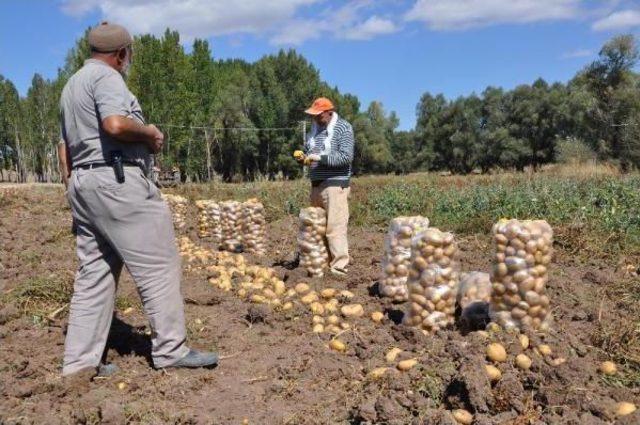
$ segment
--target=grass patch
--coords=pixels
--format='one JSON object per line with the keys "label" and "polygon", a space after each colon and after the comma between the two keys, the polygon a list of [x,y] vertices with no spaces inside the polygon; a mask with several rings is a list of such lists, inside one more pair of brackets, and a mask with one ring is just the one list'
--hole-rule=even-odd
{"label": "grass patch", "polygon": [[48,314],[63,306],[69,302],[73,291],[73,282],[56,277],[39,277],[26,280],[19,284],[10,292],[4,295],[2,301],[6,303],[11,303],[19,310],[21,314],[33,316],[35,322],[40,322]]}
{"label": "grass patch", "polygon": [[34,250],[24,250],[18,254],[18,258],[22,263],[35,264],[39,264],[41,261],[42,257],[42,253],[38,252]]}
{"label": "grass patch", "polygon": [[444,395],[444,384],[437,374],[428,370],[424,370],[419,379],[413,384],[414,391],[427,398],[433,401],[434,406],[438,406],[442,403]]}
{"label": "grass patch", "polygon": [[130,296],[118,295],[120,296],[116,296],[115,304],[115,308],[120,311],[123,311],[129,308],[134,308],[140,311],[141,307],[140,299],[128,297]]}

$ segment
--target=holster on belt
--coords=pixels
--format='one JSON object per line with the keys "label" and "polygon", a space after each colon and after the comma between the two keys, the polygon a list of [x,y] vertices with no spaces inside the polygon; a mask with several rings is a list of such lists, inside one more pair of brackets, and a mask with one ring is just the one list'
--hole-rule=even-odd
{"label": "holster on belt", "polygon": [[111,164],[113,168],[115,174],[116,180],[120,183],[125,183],[125,177],[122,153],[121,151],[111,151]]}

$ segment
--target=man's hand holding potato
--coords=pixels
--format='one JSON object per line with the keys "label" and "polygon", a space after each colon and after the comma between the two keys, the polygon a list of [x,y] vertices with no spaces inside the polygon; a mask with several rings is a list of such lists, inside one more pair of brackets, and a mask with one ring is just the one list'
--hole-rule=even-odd
{"label": "man's hand holding potato", "polygon": [[296,150],[293,155],[294,159],[299,163],[301,164],[305,164],[306,158],[306,156],[303,151],[299,150]]}

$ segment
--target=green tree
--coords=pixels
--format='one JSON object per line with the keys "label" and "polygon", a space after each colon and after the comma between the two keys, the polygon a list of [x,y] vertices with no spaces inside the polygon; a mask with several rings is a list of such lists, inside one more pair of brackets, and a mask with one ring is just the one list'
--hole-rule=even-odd
{"label": "green tree", "polygon": [[21,137],[21,129],[23,126],[23,121],[22,107],[19,95],[13,83],[0,75],[0,155],[2,155],[0,163],[2,167],[8,169],[15,168],[22,181],[26,176],[26,164],[24,164],[23,149],[23,141]]}
{"label": "green tree", "polygon": [[32,80],[31,86],[23,103],[27,127],[25,149],[25,159],[29,162],[31,170],[37,174],[40,179],[50,180],[56,168],[56,147],[59,135],[58,95],[55,84],[36,73]]}
{"label": "green tree", "polygon": [[357,138],[354,155],[354,170],[359,173],[386,173],[391,169],[393,160],[391,152],[391,141],[394,132],[398,124],[398,120],[394,113],[387,116],[381,103],[377,102],[372,102],[365,113],[356,117],[352,124]]}
{"label": "green tree", "polygon": [[83,66],[85,61],[90,58],[91,52],[88,40],[88,35],[91,29],[92,28],[87,28],[84,33],[84,35],[77,40],[74,46],[67,54],[64,65],[61,71],[61,76],[65,81]]}
{"label": "green tree", "polygon": [[602,47],[599,55],[599,59],[595,61],[576,77],[576,84],[584,86],[594,96],[595,100],[590,106],[587,116],[591,139],[591,143],[602,158],[612,158],[618,160],[623,170],[627,170],[631,164],[631,152],[637,149],[636,142],[629,137],[632,132],[625,128],[634,123],[638,110],[638,104],[637,99],[639,95],[637,77],[632,70],[637,63],[640,56],[635,38],[631,35],[616,36]]}
{"label": "green tree", "polygon": [[416,141],[416,152],[414,168],[418,170],[428,170],[433,168],[436,154],[435,150],[435,146],[439,138],[443,135],[442,130],[442,123],[444,114],[449,106],[448,102],[442,94],[433,97],[430,93],[425,93],[421,98],[417,108]]}
{"label": "green tree", "polygon": [[413,171],[416,148],[416,139],[414,131],[395,131],[390,141],[390,149],[393,159],[393,163],[389,171],[392,171],[396,174],[405,174]]}

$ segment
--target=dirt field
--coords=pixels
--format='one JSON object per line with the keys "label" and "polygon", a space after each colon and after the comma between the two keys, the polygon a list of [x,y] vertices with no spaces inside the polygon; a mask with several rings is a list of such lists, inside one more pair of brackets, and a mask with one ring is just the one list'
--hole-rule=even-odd
{"label": "dirt field", "polygon": [[[112,378],[91,380],[86,376],[64,381],[60,376],[66,313],[63,309],[50,320],[45,317],[64,304],[76,266],[70,214],[59,189],[17,189],[1,204],[0,247],[1,297],[0,314],[0,424],[134,423],[245,424],[456,424],[449,411],[463,408],[474,414],[474,424],[640,424],[640,411],[620,418],[614,416],[615,403],[624,401],[640,404],[640,380],[632,361],[640,362],[631,340],[637,337],[640,282],[619,266],[617,258],[579,260],[557,246],[549,286],[554,318],[553,332],[545,337],[530,335],[533,346],[543,342],[551,346],[553,355],[544,357],[527,348],[534,366],[526,373],[514,367],[514,356],[523,351],[515,335],[499,332],[481,333],[450,330],[431,337],[399,324],[401,309],[376,296],[384,234],[355,226],[350,230],[354,264],[348,278],[307,279],[301,270],[290,271],[273,266],[289,288],[303,280],[318,290],[329,287],[349,290],[356,294],[352,302],[362,303],[367,313],[339,337],[347,346],[345,354],[328,349],[329,335],[312,333],[312,314],[300,304],[286,313],[242,301],[234,292],[223,292],[207,282],[207,270],[186,266],[182,284],[191,346],[218,350],[223,358],[217,370],[153,370],[149,365],[148,328],[134,287],[128,275],[121,282],[108,356],[122,371]],[[271,266],[290,255],[295,243],[296,220],[290,217],[269,224],[269,255],[267,259],[246,258],[249,263]],[[492,248],[487,235],[460,237],[462,270],[490,270]],[[490,341],[501,341],[508,350],[509,360],[501,364],[502,378],[492,385],[485,374],[485,349]],[[407,372],[399,372],[384,357],[393,346],[404,350],[399,359],[417,358],[419,364]],[[606,378],[597,371],[602,361],[611,359],[618,363],[619,374]],[[195,232],[195,207],[191,206],[187,234],[195,244],[201,244]],[[380,380],[368,376],[370,370],[387,365],[391,368]],[[386,312],[382,324],[376,324],[369,317],[372,311]]]}

